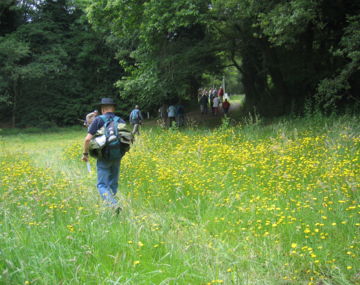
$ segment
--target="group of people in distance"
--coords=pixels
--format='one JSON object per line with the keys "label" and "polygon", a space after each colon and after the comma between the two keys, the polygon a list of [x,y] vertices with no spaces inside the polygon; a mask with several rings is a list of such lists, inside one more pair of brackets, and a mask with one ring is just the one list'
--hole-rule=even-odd
{"label": "group of people in distance", "polygon": [[[178,103],[166,105],[164,104],[158,109],[160,119],[162,120],[165,126],[170,127],[174,126],[176,123],[176,126],[181,127],[185,125],[185,109],[184,105],[179,102]],[[137,104],[134,109],[130,112],[129,121],[133,128],[132,133],[139,135],[140,133],[140,126],[143,120],[143,116]],[[84,122],[84,126],[89,127],[96,117],[100,114],[98,110],[94,110],[94,111],[86,115],[86,118]]]}
{"label": "group of people in distance", "polygon": [[[139,135],[140,133],[140,126],[143,120],[143,117],[138,105],[136,105],[134,109],[131,112],[129,116],[129,121],[130,123],[133,127],[132,134],[135,135],[135,134]],[[86,115],[86,118],[84,122],[84,126],[89,127],[91,124],[99,114],[99,112],[98,110],[94,110],[94,111]]]}
{"label": "group of people in distance", "polygon": [[205,89],[207,88],[201,89],[199,89],[198,96],[199,106],[200,104],[200,110],[202,115],[208,114],[209,105],[212,115],[217,115],[220,113],[220,109],[222,109],[225,115],[227,115],[230,108],[230,103],[228,100],[228,96],[224,91],[223,87],[221,85],[219,89],[213,88]]}
{"label": "group of people in distance", "polygon": [[172,104],[166,105],[164,104],[159,108],[158,113],[159,111],[159,116],[164,125],[168,126],[166,127],[171,127],[175,124],[177,125],[176,126],[180,127],[184,126],[185,122],[185,109],[184,105],[179,102],[176,104]]}
{"label": "group of people in distance", "polygon": [[[108,206],[115,209],[117,215],[122,209],[115,197],[118,189],[118,182],[120,170],[120,162],[124,154],[120,154],[120,156],[98,157],[96,165],[97,171],[97,186],[100,196]],[[97,109],[87,115],[84,125],[88,128],[87,134],[84,140],[82,160],[88,163],[89,159],[89,154],[90,142],[98,130],[108,122],[114,121],[124,123],[126,122],[115,114],[115,110],[116,104],[112,98],[102,98],[99,105],[101,114]],[[200,90],[199,99],[201,110],[201,114],[207,114],[209,103],[212,109],[212,113],[216,116],[219,112],[219,107],[222,106],[225,116],[228,112],[230,104],[224,95],[224,91],[221,86],[219,90],[212,89],[206,90],[207,89]],[[185,121],[185,107],[179,102],[176,104],[164,105],[160,107],[159,114],[163,122],[167,122],[167,126],[171,127],[175,124],[180,127],[184,125]],[[137,104],[128,117],[133,128],[132,135],[140,134],[139,129],[143,119],[141,112]]]}
{"label": "group of people in distance", "polygon": [[[230,102],[228,101],[229,95],[223,92],[225,91],[221,85],[219,89],[213,88],[207,88],[199,89],[198,96],[198,103],[199,101],[201,115],[205,115],[209,113],[209,106],[212,115],[219,115],[222,109],[224,116],[228,114],[230,107]],[[176,126],[180,127],[184,126],[185,122],[185,109],[184,105],[179,102],[175,104],[172,103],[168,105],[164,104],[158,109],[159,116],[163,124],[168,127]],[[138,105],[136,105],[129,115],[129,121],[133,128],[132,133],[139,135],[140,133],[140,126],[143,120],[143,117]],[[86,120],[85,118],[84,125],[88,128],[91,124],[99,114],[98,110],[94,110],[94,111],[86,115]]]}

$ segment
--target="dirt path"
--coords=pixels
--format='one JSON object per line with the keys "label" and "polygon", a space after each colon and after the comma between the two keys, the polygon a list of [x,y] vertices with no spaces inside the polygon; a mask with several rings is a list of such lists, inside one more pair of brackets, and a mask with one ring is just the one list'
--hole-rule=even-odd
{"label": "dirt path", "polygon": [[[190,126],[193,124],[198,126],[207,127],[211,127],[209,128],[215,127],[221,124],[222,122],[222,118],[224,117],[224,113],[220,107],[220,113],[217,115],[212,115],[210,108],[208,114],[204,115],[202,115],[200,111],[200,107],[196,107],[196,108],[191,110],[191,111],[186,112],[186,117],[187,121],[189,121]],[[235,113],[241,108],[242,104],[243,103],[239,100],[229,100],[229,101],[231,105],[229,111],[230,116]],[[155,119],[145,120],[144,125],[151,126],[157,125],[158,118]],[[186,105],[185,108],[186,110]]]}
{"label": "dirt path", "polygon": [[[199,109],[191,111],[187,113],[186,114],[187,118],[190,118],[191,121],[195,121],[198,125],[202,126],[213,127],[218,125],[221,124],[224,114],[221,108],[220,109],[220,113],[217,115],[212,115],[211,110],[209,110],[208,114],[202,116]],[[241,102],[235,101],[231,102],[230,100],[231,105],[229,111],[230,116],[232,115],[230,114],[237,112],[241,107]]]}

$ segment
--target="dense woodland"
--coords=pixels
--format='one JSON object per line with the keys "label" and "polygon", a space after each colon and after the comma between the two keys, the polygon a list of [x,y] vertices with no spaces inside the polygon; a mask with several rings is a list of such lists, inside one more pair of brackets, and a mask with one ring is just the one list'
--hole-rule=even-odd
{"label": "dense woodland", "polygon": [[242,88],[237,91],[246,94],[245,110],[255,111],[264,116],[278,116],[288,114],[303,114],[305,110],[320,110],[324,112],[344,111],[350,108],[358,110],[360,97],[360,2],[351,0],[292,0],[286,1],[266,0],[62,0],[1,0],[0,8],[0,120],[17,127],[36,126],[47,127],[78,124],[77,120],[93,109],[101,97],[106,96],[117,98],[120,111],[126,115],[134,103],[140,104],[143,110],[153,111],[162,103],[174,100],[196,100],[198,88],[220,82],[226,71],[234,69]]}

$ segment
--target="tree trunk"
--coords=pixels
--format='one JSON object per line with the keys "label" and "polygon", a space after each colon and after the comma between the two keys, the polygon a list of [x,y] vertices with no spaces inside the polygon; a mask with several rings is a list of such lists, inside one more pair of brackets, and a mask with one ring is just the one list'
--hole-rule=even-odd
{"label": "tree trunk", "polygon": [[15,80],[13,86],[13,96],[12,113],[11,124],[12,128],[15,128],[16,124],[16,112],[17,106],[18,88],[18,82],[19,81]]}

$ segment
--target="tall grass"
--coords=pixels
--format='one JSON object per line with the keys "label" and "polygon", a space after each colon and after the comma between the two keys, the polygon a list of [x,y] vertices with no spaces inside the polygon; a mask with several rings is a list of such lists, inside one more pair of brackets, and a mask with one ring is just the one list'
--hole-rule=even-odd
{"label": "tall grass", "polygon": [[89,174],[80,159],[83,133],[74,131],[40,135],[31,134],[2,137],[0,159],[0,283],[7,284],[276,284],[359,284],[359,171],[360,143],[358,117],[313,118],[281,120],[269,125],[254,124],[231,127],[227,124],[215,130],[160,130],[155,128],[144,130],[129,153],[122,160],[119,194],[118,198],[124,209],[119,217],[101,203],[95,185],[96,181],[95,164],[91,161],[93,171]]}

